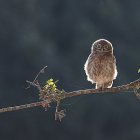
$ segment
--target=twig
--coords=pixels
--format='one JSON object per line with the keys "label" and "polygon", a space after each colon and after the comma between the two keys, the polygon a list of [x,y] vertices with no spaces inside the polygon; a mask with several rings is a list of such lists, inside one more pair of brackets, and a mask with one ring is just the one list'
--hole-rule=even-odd
{"label": "twig", "polygon": [[29,87],[38,80],[36,79],[38,78],[40,74],[44,73],[46,68],[48,67],[46,66],[42,68],[36,76],[34,80],[33,81],[33,82],[26,81],[28,84],[29,82],[29,86],[25,89],[31,88]]}

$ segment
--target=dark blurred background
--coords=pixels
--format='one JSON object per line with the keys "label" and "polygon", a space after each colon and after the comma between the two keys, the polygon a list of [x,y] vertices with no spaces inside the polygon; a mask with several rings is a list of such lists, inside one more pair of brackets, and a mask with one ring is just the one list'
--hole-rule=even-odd
{"label": "dark blurred background", "polygon": [[[36,89],[32,88],[26,90],[27,85],[25,81],[28,80],[32,81],[41,68],[47,65],[48,67],[45,74],[41,75],[39,79],[42,84],[49,78],[59,80],[58,85],[59,89],[63,89],[66,91],[71,91],[80,89],[93,88],[90,82],[87,81],[83,66],[90,52],[91,44],[96,40],[100,38],[105,38],[112,42],[114,48],[114,52],[117,60],[118,76],[113,86],[125,84],[140,77],[137,71],[140,66],[140,44],[140,0],[52,0],[1,0],[0,3],[0,87],[0,108],[4,107],[23,104],[38,101],[38,93]],[[46,112],[40,107],[0,114],[0,139],[5,140],[78,140],[140,140],[140,102],[131,91],[117,94],[103,94],[83,96],[72,98],[61,103],[61,108],[66,110],[66,116],[61,123],[54,120],[55,104]]]}

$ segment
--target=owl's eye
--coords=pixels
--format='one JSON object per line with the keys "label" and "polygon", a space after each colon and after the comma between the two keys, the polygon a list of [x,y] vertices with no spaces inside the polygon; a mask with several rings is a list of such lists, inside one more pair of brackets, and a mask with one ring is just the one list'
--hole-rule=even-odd
{"label": "owl's eye", "polygon": [[101,49],[101,44],[98,44],[96,48],[99,49]]}
{"label": "owl's eye", "polygon": [[109,50],[109,46],[108,46],[103,47],[107,50],[108,48]]}
{"label": "owl's eye", "polygon": [[105,47],[104,45],[104,50],[108,50],[111,49],[110,46],[106,45]]}

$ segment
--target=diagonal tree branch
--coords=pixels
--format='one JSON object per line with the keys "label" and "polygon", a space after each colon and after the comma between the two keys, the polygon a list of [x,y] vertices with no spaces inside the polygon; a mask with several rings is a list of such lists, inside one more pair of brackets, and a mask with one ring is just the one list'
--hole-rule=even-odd
{"label": "diagonal tree branch", "polygon": [[[134,81],[129,83],[129,84],[124,85],[110,88],[100,89],[91,89],[81,90],[69,92],[61,91],[57,90],[57,95],[56,92],[51,93],[51,99],[50,96],[45,96],[44,100],[39,101],[41,102],[36,102],[23,105],[16,106],[3,108],[0,109],[0,113],[11,111],[24,109],[29,108],[35,107],[39,106],[48,107],[50,103],[55,102],[59,102],[61,100],[65,100],[63,99],[70,98],[76,96],[92,94],[103,93],[116,93],[121,92],[130,91],[134,92],[137,96],[138,98],[139,96],[139,95],[137,91],[140,89],[140,79],[138,79]],[[43,90],[38,83],[31,82],[27,81],[29,83],[33,86],[35,86],[39,91],[39,93],[45,95],[43,94],[47,92]],[[59,100],[58,97],[58,93],[59,95]],[[64,92],[63,93],[63,94],[60,93]]]}

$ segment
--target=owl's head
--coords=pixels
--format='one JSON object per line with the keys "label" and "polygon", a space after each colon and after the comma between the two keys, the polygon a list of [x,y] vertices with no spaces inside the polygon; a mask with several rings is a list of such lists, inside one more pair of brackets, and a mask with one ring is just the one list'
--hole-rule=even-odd
{"label": "owl's head", "polygon": [[108,52],[113,52],[113,48],[111,43],[107,40],[103,39],[98,39],[100,40],[95,41],[92,46],[91,50],[93,53],[97,53]]}

